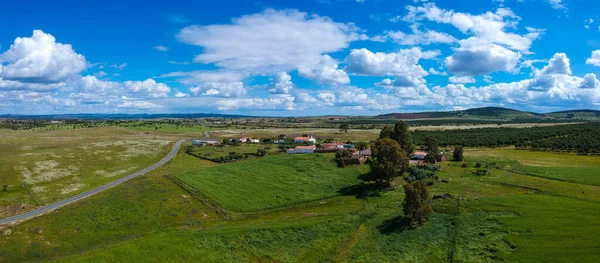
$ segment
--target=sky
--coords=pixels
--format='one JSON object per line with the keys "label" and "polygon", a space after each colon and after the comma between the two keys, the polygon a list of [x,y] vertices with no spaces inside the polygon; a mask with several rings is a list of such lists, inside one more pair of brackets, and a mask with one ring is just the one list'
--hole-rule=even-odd
{"label": "sky", "polygon": [[537,112],[546,112],[571,109],[600,109],[600,21],[600,2],[571,0],[479,0],[475,1],[443,0],[403,0],[189,1],[136,1],[20,0],[3,2],[0,32],[0,114],[125,113],[215,113],[263,116],[375,115],[384,113],[453,110],[487,106],[497,106]]}

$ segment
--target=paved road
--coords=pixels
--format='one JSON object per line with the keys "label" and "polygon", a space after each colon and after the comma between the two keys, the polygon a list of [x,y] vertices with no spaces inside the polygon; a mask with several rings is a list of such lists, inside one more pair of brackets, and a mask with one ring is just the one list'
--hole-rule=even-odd
{"label": "paved road", "polygon": [[182,139],[177,142],[167,156],[158,162],[142,170],[106,184],[77,195],[68,198],[28,212],[10,217],[6,218],[0,219],[0,225],[12,223],[32,218],[54,210],[71,203],[85,198],[102,191],[125,182],[151,171],[161,166],[171,160],[175,156],[184,140]]}

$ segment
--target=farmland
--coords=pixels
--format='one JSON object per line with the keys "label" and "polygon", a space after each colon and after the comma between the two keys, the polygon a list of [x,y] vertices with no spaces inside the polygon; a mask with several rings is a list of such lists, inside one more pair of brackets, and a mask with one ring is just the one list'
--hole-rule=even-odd
{"label": "farmland", "polygon": [[[0,262],[28,262],[49,261],[72,262],[153,262],[176,261],[225,262],[467,262],[594,262],[600,260],[600,219],[600,178],[596,172],[600,164],[600,157],[562,153],[519,150],[509,147],[465,149],[465,162],[443,162],[439,174],[442,181],[428,187],[431,195],[451,194],[454,198],[432,200],[434,213],[423,226],[415,227],[405,224],[400,206],[404,197],[402,177],[395,179],[392,190],[376,191],[366,186],[361,179],[369,166],[336,167],[333,154],[291,155],[282,154],[273,146],[268,156],[229,163],[216,163],[187,154],[184,146],[173,161],[143,176],[48,214],[14,225],[0,226]],[[69,166],[62,163],[70,153],[76,153],[75,163],[90,175],[75,174],[41,182],[30,181],[33,187],[46,186],[45,203],[64,196],[60,193],[68,184],[64,180],[74,177],[90,187],[121,176],[117,171],[143,167],[162,157],[177,137],[203,138],[204,132],[157,131],[147,134],[131,127],[97,127],[73,130],[2,131],[5,142],[18,154],[3,153],[1,169],[12,173],[9,191],[0,193],[0,201],[10,204],[30,196],[28,192],[12,186],[23,183],[26,178],[19,171],[7,167],[25,167],[37,179],[36,162],[45,161],[43,167],[53,167],[51,171],[68,171]],[[330,128],[323,136],[357,141],[375,139],[377,132],[350,131],[346,134]],[[196,148],[216,155],[232,151],[253,153],[262,145]],[[273,130],[244,130],[243,134],[262,133],[265,137],[308,132],[280,128]],[[215,130],[210,137],[226,138],[235,136],[224,130]],[[490,168],[487,176],[476,175],[477,166]],[[105,159],[109,156],[128,158],[124,164]],[[27,159],[27,153],[34,153],[47,159]],[[134,148],[139,156],[127,156]],[[114,173],[113,177],[99,176]]]}

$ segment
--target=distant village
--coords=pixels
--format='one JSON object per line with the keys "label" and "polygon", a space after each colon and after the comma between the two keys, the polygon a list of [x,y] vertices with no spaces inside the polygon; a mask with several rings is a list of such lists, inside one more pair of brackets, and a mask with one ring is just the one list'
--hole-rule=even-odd
{"label": "distant village", "polygon": [[[198,146],[216,146],[226,144],[240,145],[243,144],[276,144],[290,147],[281,149],[288,154],[303,154],[326,153],[336,153],[340,151],[348,151],[348,156],[343,157],[346,164],[365,164],[368,159],[372,157],[372,153],[369,144],[365,142],[358,145],[348,142],[335,141],[327,140],[319,144],[316,137],[307,135],[294,137],[293,140],[282,135],[276,139],[265,139],[261,140],[257,138],[244,137],[238,138],[227,138],[220,142],[215,140],[193,140],[191,144]],[[420,150],[413,152],[409,157],[412,164],[417,164],[426,159],[427,152]]]}

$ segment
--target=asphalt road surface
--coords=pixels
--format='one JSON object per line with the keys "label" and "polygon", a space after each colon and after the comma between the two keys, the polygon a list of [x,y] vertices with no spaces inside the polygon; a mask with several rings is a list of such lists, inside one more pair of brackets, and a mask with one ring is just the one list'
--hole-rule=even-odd
{"label": "asphalt road surface", "polygon": [[68,198],[28,212],[6,218],[0,219],[0,225],[13,223],[24,220],[47,213],[61,207],[71,203],[85,198],[102,191],[125,182],[151,171],[163,165],[169,161],[175,156],[184,140],[182,139],[175,143],[168,155],[158,162],[144,169],[132,174],[90,190]]}

